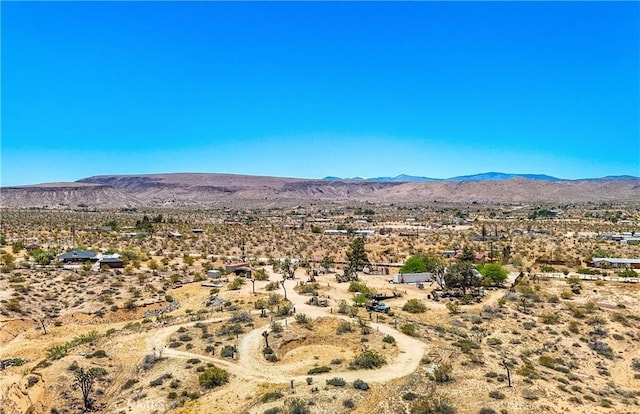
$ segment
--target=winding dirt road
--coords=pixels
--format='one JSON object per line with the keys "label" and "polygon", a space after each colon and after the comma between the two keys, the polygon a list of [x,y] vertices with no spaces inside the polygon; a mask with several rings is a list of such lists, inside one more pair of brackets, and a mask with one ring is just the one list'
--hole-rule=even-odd
{"label": "winding dirt road", "polygon": [[[278,363],[271,363],[265,360],[262,350],[264,340],[261,334],[267,329],[264,327],[255,329],[242,336],[238,346],[238,360],[232,360],[183,351],[165,347],[167,338],[182,326],[194,325],[195,321],[159,329],[147,342],[147,353],[162,349],[163,357],[184,359],[193,358],[214,362],[242,380],[257,383],[288,383],[292,380],[296,381],[303,381],[307,376],[293,374],[300,366],[294,362],[288,364]],[[417,368],[426,349],[426,345],[419,340],[406,335],[386,325],[370,322],[371,328],[384,334],[392,335],[395,339],[399,354],[386,365],[379,369],[366,371],[366,378],[368,382],[384,382],[411,374]],[[312,318],[325,317],[329,316],[346,320],[354,320],[343,315],[329,313],[327,308],[322,308],[309,305],[305,303],[308,297],[299,295],[294,289],[296,281],[286,281],[286,285],[288,299],[294,304],[297,313],[303,313]],[[338,374],[348,382],[363,377],[363,371],[353,371],[347,370]],[[202,323],[219,322],[221,318],[216,318],[199,322]],[[317,375],[318,379],[327,376],[336,376],[336,371],[329,374]],[[286,319],[286,324],[292,323],[294,318],[290,317]]]}

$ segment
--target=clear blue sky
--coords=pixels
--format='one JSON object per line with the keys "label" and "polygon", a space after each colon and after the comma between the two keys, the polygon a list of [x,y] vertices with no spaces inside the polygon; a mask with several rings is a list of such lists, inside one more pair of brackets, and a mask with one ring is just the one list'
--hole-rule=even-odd
{"label": "clear blue sky", "polygon": [[2,23],[2,110],[1,129],[2,185],[75,180],[92,175],[167,172],[218,172],[295,177],[417,175],[441,178],[490,171],[549,174],[566,179],[640,173],[640,4],[636,2],[540,2],[452,3],[208,2],[101,2],[1,2]]}

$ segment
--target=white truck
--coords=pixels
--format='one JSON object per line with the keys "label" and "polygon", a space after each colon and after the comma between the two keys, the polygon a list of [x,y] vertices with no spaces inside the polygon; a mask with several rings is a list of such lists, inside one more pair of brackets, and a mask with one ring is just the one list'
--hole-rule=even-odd
{"label": "white truck", "polygon": [[399,284],[417,283],[432,282],[434,279],[434,274],[427,272],[420,273],[401,273],[395,274],[390,283]]}

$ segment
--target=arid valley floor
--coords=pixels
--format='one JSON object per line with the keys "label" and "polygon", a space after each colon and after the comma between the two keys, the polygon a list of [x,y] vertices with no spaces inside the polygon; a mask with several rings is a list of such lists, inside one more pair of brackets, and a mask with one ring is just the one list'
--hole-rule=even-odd
{"label": "arid valley floor", "polygon": [[[85,411],[78,372],[96,373],[88,397],[94,412],[117,413],[510,413],[640,413],[640,285],[636,271],[593,267],[593,257],[640,259],[640,246],[632,239],[640,229],[640,206],[637,201],[556,203],[391,203],[307,201],[285,206],[132,207],[106,208],[88,205],[2,209],[2,253],[0,287],[0,413],[77,413]],[[487,262],[501,263],[510,274],[501,286],[481,286],[482,296],[433,299],[439,283],[395,284],[389,282],[410,257],[423,254],[438,258],[448,268],[460,259],[446,256],[464,250],[476,253],[475,267]],[[58,255],[75,249],[118,254],[124,263],[122,268],[59,262]],[[339,282],[360,229],[370,231],[361,236],[368,259],[376,265],[358,269],[358,282]],[[390,313],[368,312],[353,291],[389,296]],[[233,274],[227,266],[244,261],[241,271],[251,270],[251,278]],[[309,304],[312,295],[328,298],[327,307]],[[322,269],[324,258],[334,262]],[[284,279],[289,265],[292,277]],[[218,268],[220,278],[210,277]]]}

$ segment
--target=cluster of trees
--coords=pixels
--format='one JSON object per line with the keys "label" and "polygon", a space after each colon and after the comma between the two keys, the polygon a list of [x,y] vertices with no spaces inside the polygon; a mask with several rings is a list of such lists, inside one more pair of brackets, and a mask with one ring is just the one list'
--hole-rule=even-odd
{"label": "cluster of trees", "polygon": [[481,264],[476,268],[473,264],[473,253],[472,249],[464,248],[460,258],[446,268],[442,258],[428,254],[420,254],[410,257],[400,269],[400,273],[417,273],[428,272],[436,275],[436,279],[446,288],[462,288],[465,292],[466,289],[483,285],[487,286],[492,285],[498,286],[503,284],[507,278],[508,273],[504,267],[498,263],[493,263]]}
{"label": "cluster of trees", "polygon": [[400,269],[400,273],[421,273],[425,272],[436,273],[442,273],[445,267],[442,259],[437,256],[426,254],[418,254],[410,257]]}

